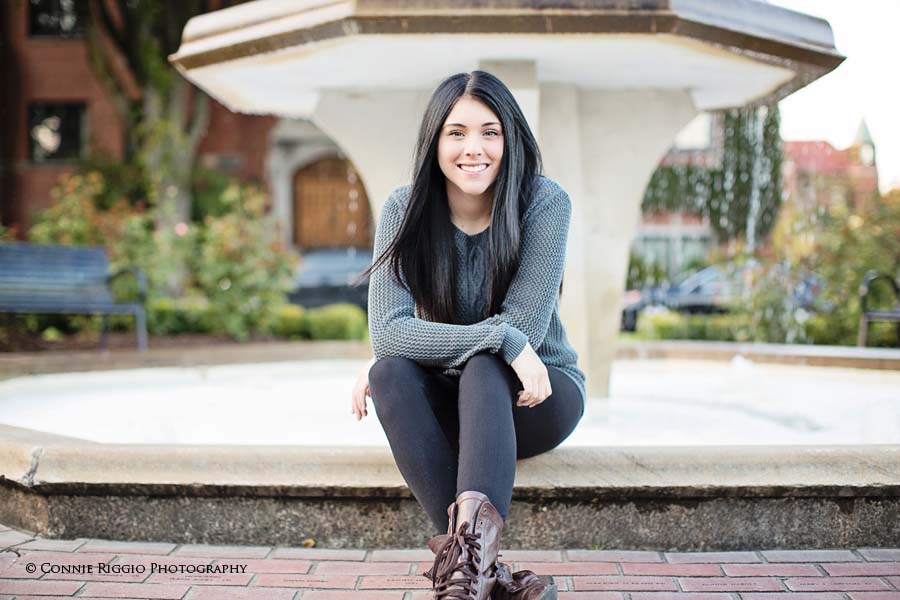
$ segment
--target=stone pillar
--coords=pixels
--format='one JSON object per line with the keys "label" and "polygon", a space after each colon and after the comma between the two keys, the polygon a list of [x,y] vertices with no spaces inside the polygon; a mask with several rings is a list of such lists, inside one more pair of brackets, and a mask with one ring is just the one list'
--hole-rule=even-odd
{"label": "stone pillar", "polygon": [[587,378],[587,392],[592,397],[608,397],[609,376],[621,319],[622,302],[631,242],[640,219],[640,206],[649,178],[679,132],[698,112],[688,91],[602,91],[577,89],[573,84],[542,84],[542,152],[545,158],[546,174],[560,183],[572,198],[573,212],[561,309],[561,316]]}
{"label": "stone pillar", "polygon": [[585,219],[587,198],[584,187],[584,162],[581,157],[581,146],[579,142],[579,92],[576,86],[569,84],[541,83],[542,104],[541,127],[541,149],[544,165],[545,174],[559,183],[568,193],[573,204],[566,258],[566,264],[560,308],[561,316],[569,340],[579,356],[579,365],[586,373],[588,394],[596,396],[606,396],[605,384],[600,388],[590,386],[597,380],[587,369],[590,338],[587,324],[591,322],[588,306],[588,292],[586,274],[587,253]]}

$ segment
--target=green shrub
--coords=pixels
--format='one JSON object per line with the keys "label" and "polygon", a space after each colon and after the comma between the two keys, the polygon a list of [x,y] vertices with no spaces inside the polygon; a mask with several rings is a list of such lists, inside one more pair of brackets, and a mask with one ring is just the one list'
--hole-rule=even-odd
{"label": "green shrub", "polygon": [[17,240],[16,236],[16,232],[15,228],[8,228],[0,224],[0,242],[13,242]]}
{"label": "green shrub", "polygon": [[186,333],[208,333],[214,329],[208,300],[200,296],[190,296],[183,298],[174,298],[160,297],[149,300],[147,304],[147,315],[148,329],[150,333],[160,335],[168,335]]}
{"label": "green shrub", "polygon": [[266,195],[254,187],[232,184],[224,193],[221,200],[227,211],[220,216],[206,215],[198,240],[199,250],[193,258],[191,268],[201,292],[210,299],[210,309],[215,326],[214,333],[222,332],[233,338],[245,341],[252,333],[264,330],[268,316],[275,308],[286,303],[286,297],[292,286],[294,268],[298,261],[297,255],[287,250],[280,241],[276,227],[270,227]]}
{"label": "green shrub", "polygon": [[648,307],[639,314],[636,332],[638,337],[644,339],[683,339],[717,341],[748,341],[751,337],[751,323],[747,315],[734,313],[714,314],[682,314],[663,307]]}
{"label": "green shrub", "polygon": [[642,339],[671,339],[681,337],[685,327],[685,316],[664,307],[654,306],[645,307],[639,314],[636,324],[636,331]]}
{"label": "green shrub", "polygon": [[306,315],[309,333],[312,339],[328,339],[365,340],[367,327],[366,313],[359,306],[348,303],[339,303],[307,310]]}
{"label": "green shrub", "polygon": [[[840,197],[825,205],[816,205],[811,211],[789,202],[783,206],[771,235],[772,256],[756,283],[751,310],[755,317],[755,340],[774,342],[855,345],[857,341],[860,310],[859,287],[867,270],[895,273],[900,259],[900,191],[894,190],[880,197],[865,198],[852,205]],[[805,273],[817,273],[824,280],[817,313],[793,307],[788,299],[793,288]],[[876,323],[870,329],[868,346],[897,346],[896,332],[888,324]],[[883,286],[873,288],[869,307],[891,306],[892,300]]]}
{"label": "green shrub", "polygon": [[286,303],[273,310],[266,328],[270,333],[278,337],[292,339],[300,339],[309,337],[306,311],[303,306],[294,304]]}
{"label": "green shrub", "polygon": [[228,213],[230,209],[228,202],[223,200],[229,187],[233,183],[230,175],[226,172],[213,169],[198,168],[193,177],[192,188],[191,219],[196,222],[203,222],[207,216],[218,217]]}
{"label": "green shrub", "polygon": [[[139,267],[147,277],[149,298],[160,295],[178,257],[192,253],[193,235],[180,236],[173,233],[154,231],[153,215],[141,203],[133,207],[126,198],[120,198],[104,210],[97,206],[109,192],[103,176],[97,170],[84,173],[64,174],[51,193],[54,201],[51,206],[35,215],[34,224],[29,231],[28,239],[33,243],[71,245],[99,245],[105,248],[112,272],[127,267]],[[120,301],[132,301],[136,298],[137,288],[136,279],[128,274],[114,280],[113,296]]]}
{"label": "green shrub", "polygon": [[751,338],[751,324],[746,315],[726,313],[724,314],[696,314],[687,316],[685,338],[695,340],[720,341],[734,341],[738,342],[747,341]]}

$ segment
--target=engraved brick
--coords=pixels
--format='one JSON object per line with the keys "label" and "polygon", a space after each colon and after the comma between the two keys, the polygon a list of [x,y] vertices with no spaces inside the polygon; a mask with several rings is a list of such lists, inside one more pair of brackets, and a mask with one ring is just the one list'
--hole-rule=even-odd
{"label": "engraved brick", "polygon": [[581,577],[573,577],[574,591],[598,591],[602,590],[615,591],[647,590],[666,591],[677,591],[674,578],[664,577],[632,576],[615,576]]}
{"label": "engraved brick", "polygon": [[291,547],[281,547],[275,549],[269,557],[273,559],[295,559],[321,561],[327,560],[348,561],[361,561],[365,560],[367,550],[339,549],[303,548]]}
{"label": "engraved brick", "polygon": [[714,577],[704,578],[678,578],[682,590],[694,592],[732,592],[755,591],[786,591],[777,579],[768,577]]}
{"label": "engraved brick", "polygon": [[355,589],[357,579],[356,575],[332,575],[286,574],[258,574],[253,586],[262,587],[277,587],[333,589]]}
{"label": "engraved brick", "polygon": [[839,563],[822,565],[828,574],[832,576],[889,576],[900,575],[900,562],[886,562]]}
{"label": "engraved brick", "polygon": [[850,550],[769,550],[761,552],[767,561],[771,563],[780,562],[813,563],[861,561],[861,559]]}
{"label": "engraved brick", "polygon": [[326,562],[316,563],[315,574],[342,574],[365,575],[409,575],[411,563],[405,562],[357,562],[330,561]]}
{"label": "engraved brick", "polygon": [[205,586],[197,586],[191,588],[189,596],[190,600],[293,600],[297,593],[295,589],[286,588],[282,589],[268,587],[264,588],[249,587]]}
{"label": "engraved brick", "polygon": [[716,552],[668,553],[663,553],[668,563],[758,563],[762,562],[755,552]]}
{"label": "engraved brick", "polygon": [[801,578],[788,578],[784,582],[788,590],[793,591],[836,591],[840,592],[859,591],[874,591],[891,590],[883,580],[873,577],[829,577]]}
{"label": "engraved brick", "polygon": [[358,589],[415,589],[432,588],[431,581],[419,576],[388,576],[373,575],[369,576],[363,576]]}
{"label": "engraved brick", "polygon": [[723,564],[721,567],[727,576],[822,576],[822,574],[816,566],[812,564]]}
{"label": "engraved brick", "polygon": [[585,562],[589,561],[616,562],[622,563],[627,562],[638,562],[642,563],[663,562],[663,558],[659,552],[649,551],[627,551],[605,550],[567,550],[566,553],[568,561],[578,561]]}
{"label": "engraved brick", "polygon": [[213,557],[232,558],[264,558],[271,552],[272,548],[267,546],[231,546],[196,544],[186,544],[176,549],[172,554],[174,556]]}
{"label": "engraved brick", "polygon": [[623,575],[644,575],[667,576],[721,576],[724,574],[720,565],[708,563],[686,563],[680,564],[658,563],[625,563],[621,565]]}
{"label": "engraved brick", "polygon": [[179,584],[159,584],[125,583],[90,582],[85,585],[80,597],[97,597],[116,598],[125,597],[158,600],[182,600],[189,589],[189,585]]}

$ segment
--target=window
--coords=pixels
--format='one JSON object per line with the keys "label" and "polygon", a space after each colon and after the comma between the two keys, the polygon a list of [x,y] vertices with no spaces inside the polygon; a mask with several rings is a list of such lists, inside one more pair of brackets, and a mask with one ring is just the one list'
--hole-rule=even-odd
{"label": "window", "polygon": [[83,37],[88,3],[84,0],[29,0],[29,35],[33,37]]}
{"label": "window", "polygon": [[681,263],[683,264],[695,260],[700,260],[704,259],[708,248],[708,238],[690,237],[686,236],[682,238],[682,252]]}
{"label": "window", "polygon": [[655,236],[641,236],[638,241],[638,245],[639,253],[643,258],[648,266],[654,264],[659,268],[663,275],[667,277],[670,270],[671,262],[671,252],[670,241],[667,237]]}
{"label": "window", "polygon": [[32,162],[41,163],[76,159],[81,155],[86,139],[86,105],[82,103],[58,104],[34,103],[29,105],[29,125],[28,132],[30,143],[30,155]]}

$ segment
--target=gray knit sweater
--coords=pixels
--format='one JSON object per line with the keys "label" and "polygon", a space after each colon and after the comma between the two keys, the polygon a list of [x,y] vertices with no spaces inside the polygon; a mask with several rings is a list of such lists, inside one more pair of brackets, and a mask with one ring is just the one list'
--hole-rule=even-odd
{"label": "gray knit sweater", "polygon": [[[577,365],[577,355],[568,341],[559,314],[559,288],[564,268],[566,245],[571,213],[571,202],[566,192],[550,178],[542,177],[522,219],[524,223],[518,269],[510,284],[499,314],[478,321],[486,303],[486,256],[489,228],[475,235],[469,235],[453,225],[457,264],[457,304],[460,308],[454,324],[433,322],[421,319],[411,293],[396,279],[387,260],[371,274],[368,293],[369,328],[374,357],[379,359],[385,356],[405,356],[425,366],[444,367],[444,373],[458,375],[460,366],[476,353],[484,351],[497,353],[508,365],[518,356],[529,342],[545,365],[557,367],[573,379],[585,399],[585,375]],[[402,224],[411,186],[407,185],[394,190],[384,205],[376,233],[374,256],[378,257],[395,237]]]}

